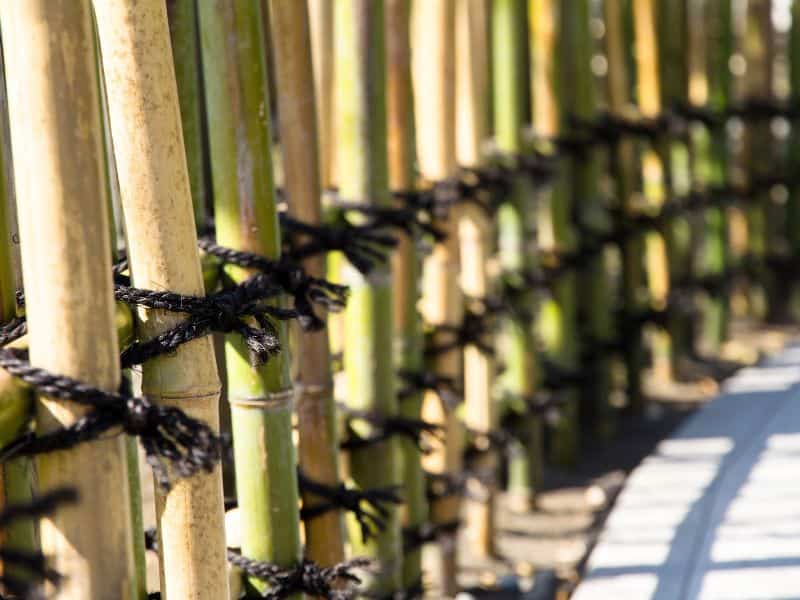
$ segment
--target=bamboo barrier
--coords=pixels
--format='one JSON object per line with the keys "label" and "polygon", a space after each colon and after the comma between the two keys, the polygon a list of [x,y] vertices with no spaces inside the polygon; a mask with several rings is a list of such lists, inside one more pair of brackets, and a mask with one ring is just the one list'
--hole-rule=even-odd
{"label": "bamboo barrier", "polygon": [[[388,0],[386,5],[387,81],[387,135],[389,183],[391,189],[405,191],[416,189],[415,175],[414,120],[412,105],[410,30],[410,0]],[[419,300],[418,284],[421,262],[413,237],[401,233],[392,259],[393,313],[395,362],[399,370],[415,373],[424,368],[422,324],[417,312],[417,304]],[[414,531],[428,521],[428,506],[424,473],[422,467],[420,450],[413,440],[400,440],[403,462],[403,506],[402,523],[405,531]],[[422,582],[422,548],[404,548],[402,587],[408,589]],[[400,400],[399,415],[409,418],[419,418],[422,410],[422,392],[415,392],[411,396]]]}
{"label": "bamboo barrier", "polygon": [[[120,379],[110,264],[111,253],[104,182],[100,111],[91,12],[88,2],[5,2],[1,6],[16,186],[27,316],[30,320],[30,361],[34,365],[115,391]],[[41,550],[52,558],[52,566],[70,577],[53,593],[56,598],[133,598],[136,590],[126,457],[123,437],[115,437],[39,457],[38,486],[40,494],[67,485],[76,489],[82,504],[41,520],[40,526]],[[37,404],[37,430],[44,433],[79,419],[86,411],[77,404],[64,403],[42,397]],[[71,40],[69,47],[54,45],[53,40]]]}
{"label": "bamboo barrier", "polygon": [[[479,168],[487,164],[486,144],[489,137],[489,29],[488,25],[489,5],[485,0],[456,0],[456,149],[459,165],[470,168]],[[480,299],[487,298],[494,289],[491,278],[495,231],[490,218],[478,206],[464,206],[460,217],[458,229],[462,289],[465,296]],[[477,442],[486,444],[490,435],[498,426],[498,408],[492,392],[496,367],[494,359],[472,344],[464,348],[464,424],[478,437]],[[480,556],[495,555],[495,485],[483,483],[477,476],[470,484],[470,494],[465,500],[466,532],[474,552]],[[489,480],[497,478],[499,462],[495,453],[484,453],[475,468]]]}
{"label": "bamboo barrier", "polygon": [[[441,182],[453,177],[456,169],[455,130],[455,2],[451,0],[414,0],[412,16],[412,72],[414,89],[426,91],[415,95],[415,111],[418,165],[421,176],[431,182]],[[463,303],[457,279],[459,261],[457,232],[459,212],[457,207],[451,207],[445,220],[436,224],[447,236],[446,240],[436,243],[423,265],[422,284],[423,295],[420,310],[426,324],[433,326],[449,325],[458,326],[463,318]],[[461,426],[455,414],[447,409],[435,393],[426,392],[423,400],[422,415],[425,420],[443,426],[444,442],[424,458],[423,465],[427,471],[441,475],[460,473],[462,460]],[[453,596],[456,590],[457,544],[454,532],[444,532],[439,536],[437,554],[431,554],[429,571],[443,596]],[[460,501],[458,493],[431,500],[431,522],[442,524],[458,519]],[[436,374],[451,378],[459,384],[463,378],[460,352],[452,351],[433,358],[430,365]]]}
{"label": "bamboo barrier", "polygon": [[[305,3],[288,0],[270,0],[272,21],[280,124],[280,136],[284,167],[285,188],[289,198],[288,213],[307,223],[320,224],[322,220],[321,195],[314,80],[311,52],[308,8]],[[327,331],[297,333],[299,363],[296,378],[299,465],[303,472],[314,480],[333,486],[339,484],[337,455],[338,444]],[[331,511],[305,523],[305,555],[319,564],[329,567],[344,560],[343,522],[338,511]],[[316,277],[325,277],[325,258],[321,256],[305,261],[304,265],[308,273]],[[320,499],[305,493],[303,503],[311,506]]]}
{"label": "bamboo barrier", "polygon": [[[98,0],[94,3],[109,103],[109,110],[133,283],[147,289],[167,289],[187,294],[203,295],[203,281],[196,246],[196,237],[165,5],[157,0],[110,2]],[[221,475],[220,467],[176,483],[169,492],[156,491],[162,595],[168,599],[220,599],[229,596],[226,572]],[[155,402],[174,406],[218,430],[219,381],[210,338],[205,337],[181,346],[174,354],[157,357],[143,365],[142,392]],[[139,336],[146,340],[176,325],[182,317],[150,309],[137,310]]]}
{"label": "bamboo barrier", "polygon": [[[336,40],[336,93],[337,179],[341,198],[378,207],[388,205],[388,182],[385,84],[384,5],[370,0],[336,0],[335,22]],[[344,317],[344,331],[348,342],[343,349],[347,391],[346,404],[349,409],[388,416],[397,414],[397,404],[392,346],[392,286],[388,264],[380,264],[366,277],[347,264],[342,266],[342,280],[350,286],[350,296]],[[367,588],[370,592],[389,594],[401,589],[402,557],[399,517],[396,509],[390,507],[385,528],[372,539],[364,541],[357,526],[349,517],[351,528],[350,541],[354,554],[377,558],[380,562],[379,572],[370,576]],[[396,441],[391,437],[366,447],[351,449],[348,454],[348,474],[355,486],[362,489],[391,486],[400,483],[400,464]],[[361,437],[369,437],[371,426],[357,419],[351,426]]]}
{"label": "bamboo barrier", "polygon": [[[792,19],[789,40],[788,56],[789,64],[789,91],[790,97],[800,97],[800,2],[794,0],[791,11]],[[787,239],[790,253],[794,255],[800,251],[800,186],[795,185],[790,188],[787,206]],[[800,160],[800,130],[795,121],[791,130],[788,159],[790,164],[795,164],[795,161]],[[793,291],[792,298],[792,315],[796,315],[797,295],[797,290]]]}

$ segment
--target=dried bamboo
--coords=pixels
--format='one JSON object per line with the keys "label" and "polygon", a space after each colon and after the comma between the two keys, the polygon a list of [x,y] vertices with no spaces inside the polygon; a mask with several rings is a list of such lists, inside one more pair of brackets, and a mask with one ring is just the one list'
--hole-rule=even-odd
{"label": "dried bamboo", "polygon": [[[432,182],[448,179],[455,174],[456,165],[455,144],[455,57],[454,46],[455,4],[453,0],[416,0],[413,5],[411,27],[413,88],[425,91],[414,96],[418,163],[421,176]],[[426,322],[433,326],[446,324],[457,325],[461,322],[463,310],[461,294],[458,288],[458,209],[451,209],[447,219],[438,225],[448,234],[446,240],[436,244],[423,265],[421,314]],[[462,435],[456,415],[447,411],[436,394],[428,392],[424,396],[422,413],[425,420],[440,424],[445,430],[445,441],[422,461],[426,470],[439,474],[456,474],[461,471]],[[440,553],[429,570],[444,597],[454,595],[456,587],[456,544],[454,534],[444,534],[439,541]],[[458,518],[460,499],[456,494],[431,501],[431,521],[439,523],[452,521]],[[461,381],[461,354],[453,351],[435,358],[431,365],[437,374],[452,377],[457,383]]]}
{"label": "dried bamboo", "polygon": [[335,3],[331,0],[308,0],[312,53],[314,69],[316,112],[318,123],[317,131],[319,140],[320,181],[323,190],[328,189],[335,184],[335,160],[334,145],[335,129],[334,106],[334,25],[333,16]]}
{"label": "dried bamboo", "polygon": [[[340,195],[347,200],[382,206],[388,203],[387,131],[385,89],[384,3],[371,0],[335,0],[336,52],[336,120],[338,180]],[[389,415],[397,414],[392,343],[392,290],[389,264],[380,264],[366,277],[351,267],[342,265],[342,278],[351,291],[344,318],[345,328],[344,361],[347,390],[346,404],[351,409]],[[354,554],[380,559],[380,572],[371,577],[367,587],[372,592],[387,594],[401,590],[402,558],[398,512],[393,509],[387,520],[387,527],[372,540],[362,543],[359,527],[348,517]],[[369,488],[400,484],[401,466],[396,440],[390,439],[348,452],[349,474],[356,487]],[[360,435],[370,435],[368,423],[355,422],[354,426]]]}
{"label": "dried bamboo", "polygon": [[[484,148],[489,134],[489,7],[486,0],[456,0],[456,141],[457,157],[460,164],[467,167],[480,167],[486,164]],[[461,267],[461,286],[465,295],[477,298],[487,298],[492,288],[489,270],[495,232],[492,222],[478,206],[464,206],[458,226]],[[497,428],[498,421],[496,404],[492,394],[494,374],[496,367],[494,360],[472,345],[464,348],[464,421],[466,426],[479,435],[486,436]],[[495,522],[494,518],[495,498],[494,486],[484,484],[477,479],[470,482],[472,492],[465,502],[466,522],[466,533],[476,554],[486,556],[494,555]],[[496,478],[499,466],[496,454],[487,453],[477,468],[483,473]]]}
{"label": "dried bamboo", "polygon": [[[192,204],[180,123],[178,97],[172,61],[165,3],[155,0],[96,0],[94,4],[109,102],[109,110],[133,280],[136,286],[151,289],[167,289],[186,294],[203,295],[203,280],[197,253]],[[165,598],[176,600],[224,599],[228,597],[225,552],[221,472],[218,468],[179,482],[168,493],[156,492],[161,562],[161,590]],[[219,382],[210,338],[206,337],[181,346],[173,355],[158,357],[143,365],[142,391],[153,401],[178,407],[217,430]],[[137,313],[140,336],[146,340],[177,324],[183,317],[154,310],[141,310]]]}
{"label": "dried bamboo", "polygon": [[[386,5],[387,65],[387,102],[389,183],[392,190],[411,190],[415,188],[414,116],[412,107],[410,31],[410,0],[388,0]],[[416,248],[416,241],[409,236],[400,233],[397,248],[392,257],[394,346],[396,366],[400,369],[416,372],[423,368],[423,342],[421,324],[417,310],[420,261]],[[402,521],[404,527],[412,531],[426,522],[428,517],[428,506],[420,450],[412,440],[400,440],[403,457],[404,503]],[[410,589],[422,579],[421,549],[405,550],[403,562],[403,588]],[[422,406],[422,393],[417,393],[401,401],[398,412],[404,417],[419,418]]]}
{"label": "dried bamboo", "polygon": [[[315,95],[311,52],[308,8],[305,3],[294,0],[270,0],[273,32],[272,36],[276,68],[281,142],[283,156],[285,187],[289,200],[289,213],[305,222],[320,223],[322,219]],[[327,331],[309,332],[298,335],[297,411],[299,438],[299,464],[304,473],[313,479],[329,485],[338,485],[338,447]],[[305,555],[319,564],[329,566],[344,560],[342,517],[337,511],[330,511],[305,524]],[[325,277],[325,261],[322,256],[306,260],[305,267],[314,277]],[[304,496],[304,503],[313,507],[314,496]]]}
{"label": "dried bamboo", "polygon": [[[89,2],[43,0],[20,3],[11,1],[0,4],[5,44],[10,117],[16,181],[31,360],[32,364],[112,391],[118,388],[120,375],[111,274],[111,258],[106,192],[104,181],[99,89],[95,64],[95,44]],[[69,577],[53,595],[57,598],[134,598],[136,587],[124,436],[118,436],[41,456],[38,462],[38,482],[41,493],[62,486],[74,486],[80,497],[80,505],[42,520],[40,527],[42,551],[52,557],[52,566]],[[46,432],[79,419],[87,410],[79,405],[40,398],[37,408],[37,430]]]}

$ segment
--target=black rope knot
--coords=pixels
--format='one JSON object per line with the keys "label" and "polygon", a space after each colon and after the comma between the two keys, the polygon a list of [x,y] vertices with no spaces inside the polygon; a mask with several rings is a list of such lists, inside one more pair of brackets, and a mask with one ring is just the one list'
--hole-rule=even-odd
{"label": "black rope knot", "polygon": [[398,400],[405,400],[422,391],[432,391],[438,395],[443,404],[448,410],[452,410],[461,402],[463,393],[457,385],[453,377],[438,374],[429,370],[415,371],[405,369],[398,371],[398,376],[404,384],[398,393]]}
{"label": "black rope knot", "polygon": [[[247,558],[232,550],[228,550],[228,562],[239,568],[248,575],[269,583],[271,587],[262,597],[269,600],[281,600],[297,593],[304,593],[314,597],[324,598],[330,600],[348,600],[354,597],[356,591],[352,588],[352,584],[359,584],[362,580],[352,571],[370,567],[373,563],[369,559],[358,558],[329,567],[321,567],[312,561],[303,558],[295,567],[283,568],[276,565]],[[340,589],[335,587],[336,582],[343,582],[351,584],[348,588]]]}
{"label": "black rope knot", "polygon": [[[423,420],[395,415],[383,415],[371,412],[350,410],[343,406],[348,418],[348,438],[340,443],[340,448],[346,450],[361,449],[384,441],[395,435],[402,436],[416,444],[420,451],[426,455],[434,449],[429,442],[429,438],[442,439],[443,431],[441,426]],[[370,424],[374,430],[369,437],[361,437],[352,427],[352,420],[361,420]]]}
{"label": "black rope knot", "polygon": [[309,520],[333,510],[340,509],[350,512],[359,524],[362,540],[366,543],[377,531],[385,530],[390,514],[390,505],[397,505],[402,504],[402,499],[399,495],[400,486],[390,486],[379,488],[363,489],[349,488],[341,483],[335,486],[327,485],[311,479],[298,469],[298,483],[301,491],[310,493],[326,500],[326,502],[316,503],[310,507],[304,504],[301,510],[301,519]]}

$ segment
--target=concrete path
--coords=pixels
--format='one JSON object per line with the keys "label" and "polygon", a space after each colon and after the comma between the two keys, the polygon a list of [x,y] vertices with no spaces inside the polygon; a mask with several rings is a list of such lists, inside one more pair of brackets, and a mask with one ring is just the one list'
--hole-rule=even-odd
{"label": "concrete path", "polygon": [[632,473],[608,519],[587,564],[586,576],[571,599],[576,600],[771,600],[800,599],[800,345],[791,346],[758,367],[744,369],[726,383],[720,395],[692,417]]}

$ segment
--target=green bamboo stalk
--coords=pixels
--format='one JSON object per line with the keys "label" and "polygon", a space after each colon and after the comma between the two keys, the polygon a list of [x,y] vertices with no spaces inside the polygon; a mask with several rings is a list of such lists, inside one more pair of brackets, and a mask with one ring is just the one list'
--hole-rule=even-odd
{"label": "green bamboo stalk", "polygon": [[[12,221],[11,203],[13,199],[13,186],[11,164],[9,129],[4,68],[0,68],[0,156],[0,323],[5,323],[16,316],[16,306],[13,256]],[[29,426],[33,405],[32,395],[19,384],[17,380],[2,372],[0,387],[0,447],[10,442]],[[23,457],[0,464],[0,485],[2,489],[0,500],[3,504],[27,503],[32,499],[33,467],[31,459]],[[2,534],[2,544],[4,548],[22,551],[33,551],[38,547],[34,522],[26,520],[11,524]],[[4,575],[25,578],[25,571],[8,565],[4,570]]]}
{"label": "green bamboo stalk", "polygon": [[[623,0],[604,0],[603,5],[606,33],[606,54],[608,61],[607,96],[610,113],[623,117],[629,114],[631,98],[629,80],[631,73],[627,60],[624,16],[628,13],[622,10],[625,4]],[[635,141],[622,139],[614,150],[611,160],[611,171],[615,181],[615,188],[623,221],[634,218],[638,211],[635,193],[638,183],[638,167]],[[622,302],[623,314],[632,316],[641,312],[643,305],[644,279],[642,255],[643,247],[642,239],[636,235],[625,240],[621,248],[622,260]],[[641,385],[641,374],[644,364],[644,358],[641,331],[637,328],[630,331],[628,339],[624,340],[623,350],[626,369],[627,410],[633,414],[641,414],[644,404]]]}
{"label": "green bamboo stalk", "polygon": [[[730,2],[723,0],[711,0],[702,7],[703,11],[696,15],[699,22],[693,25],[699,29],[695,35],[705,44],[705,60],[697,77],[705,89],[706,105],[715,112],[724,111],[728,104],[731,81],[729,65],[732,43]],[[722,124],[709,127],[699,126],[695,128],[693,139],[696,164],[696,175],[701,186],[721,186],[727,182],[728,142],[726,127]],[[703,232],[698,268],[700,277],[721,277],[725,272],[729,263],[726,213],[724,208],[710,208],[703,213]],[[703,350],[713,355],[719,353],[722,343],[727,339],[729,304],[726,292],[714,294],[705,294],[701,305],[702,317],[700,341]],[[701,97],[694,103],[701,104]]]}
{"label": "green bamboo stalk", "polygon": [[207,198],[204,169],[203,100],[196,0],[168,0],[166,2],[179,100],[183,135],[196,224],[199,228],[205,224]]}
{"label": "green bamboo stalk", "polygon": [[[589,122],[596,118],[597,104],[591,64],[590,6],[586,0],[576,0],[568,15],[562,15],[563,36],[569,35],[569,40],[562,39],[562,43],[568,44],[572,51],[562,57],[563,72],[567,77],[561,88],[563,114]],[[611,279],[608,263],[609,256],[604,248],[588,259],[577,280],[578,308],[583,323],[582,334],[601,346],[614,336],[614,316],[608,283]],[[582,406],[588,414],[584,420],[599,439],[610,440],[616,427],[614,409],[610,403],[611,394],[612,362],[610,353],[601,351],[591,353],[584,364],[588,376],[581,390]],[[600,176],[599,153],[588,151],[584,157],[570,162],[571,202],[577,209],[577,218],[581,225],[590,231],[604,231],[609,227],[610,218],[603,206],[598,183]],[[562,130],[570,135],[568,122],[562,122]]]}
{"label": "green bamboo stalk", "polygon": [[[271,166],[269,124],[262,5],[258,0],[216,0],[200,3],[199,8],[214,198],[214,208],[217,242],[223,245],[277,259],[281,250]],[[248,351],[240,336],[227,335],[225,349],[229,400],[231,407],[238,502],[242,518],[241,537],[243,554],[251,558],[270,562],[286,567],[296,564],[300,556],[299,522],[295,454],[292,438],[292,395],[285,323],[274,322],[284,350],[257,369],[251,365]],[[252,273],[234,266],[225,266],[226,275],[234,282],[241,282]],[[260,593],[266,589],[266,583],[251,578],[247,584]]]}
{"label": "green bamboo stalk", "polygon": [[[384,4],[382,0],[335,0],[335,74],[338,183],[341,196],[348,200],[383,205],[388,203],[387,145],[385,79]],[[348,408],[391,416],[397,412],[392,344],[392,289],[388,265],[379,265],[366,278],[348,266],[342,268],[342,277],[352,290],[344,316],[345,328],[344,360]],[[351,543],[355,554],[379,559],[381,571],[370,578],[366,585],[372,593],[392,593],[401,589],[402,561],[399,520],[397,510],[391,510],[385,529],[374,538],[364,543],[353,519],[348,517]],[[401,475],[396,440],[390,439],[349,453],[349,475],[355,487],[368,488],[399,484]],[[360,435],[369,435],[369,426],[365,423],[353,423]]]}
{"label": "green bamboo stalk", "polygon": [[[566,133],[567,114],[562,113],[561,106],[571,94],[572,85],[580,85],[573,70],[578,68],[578,45],[591,42],[588,38],[582,41],[577,38],[580,15],[571,10],[563,10],[563,5],[552,0],[532,0],[530,9],[534,112],[534,130],[540,135],[553,138]],[[550,297],[542,302],[536,327],[543,346],[544,358],[556,366],[571,371],[578,367],[577,326],[577,279],[574,271],[568,271],[555,282]],[[541,210],[538,221],[539,247],[544,259],[554,266],[558,265],[559,255],[573,251],[577,241],[571,218],[573,209],[573,193],[570,181],[570,173],[576,173],[574,159],[569,159],[559,171],[551,189],[544,191],[540,200]],[[574,464],[578,454],[578,401],[576,390],[566,390],[564,394],[564,402],[553,434],[550,452],[553,462],[562,465]],[[544,106],[537,109],[539,98],[544,99]]]}
{"label": "green bamboo stalk", "polygon": [[[793,0],[792,5],[792,23],[791,27],[788,52],[789,56],[789,74],[790,96],[795,103],[800,96],[800,0]],[[787,207],[787,235],[790,253],[794,255],[800,254],[800,186],[793,186],[790,191]],[[800,129],[795,121],[791,131],[788,159],[790,165],[800,164]]]}
{"label": "green bamboo stalk", "polygon": [[[389,183],[392,190],[412,190],[415,186],[414,122],[410,56],[410,0],[387,0],[386,4],[388,163]],[[423,368],[423,340],[421,324],[417,310],[420,261],[416,248],[416,241],[409,236],[401,234],[392,261],[394,357],[398,369],[417,372]],[[410,440],[402,439],[400,443],[403,462],[403,493],[404,503],[401,517],[403,527],[413,531],[428,520],[428,506],[425,481],[419,448]],[[422,579],[422,550],[416,549],[404,552],[402,582],[405,589],[411,588]],[[410,418],[420,418],[423,393],[416,393],[412,396],[403,399],[399,406],[399,415]]]}
{"label": "green bamboo stalk", "polygon": [[[510,162],[522,151],[522,127],[526,110],[525,105],[527,77],[524,56],[526,52],[525,30],[520,28],[520,23],[525,23],[526,7],[524,0],[493,0],[491,18],[493,92],[493,122],[495,142],[498,150]],[[524,294],[518,300],[522,312],[504,319],[501,325],[500,343],[505,369],[499,380],[501,396],[513,399],[505,409],[524,413],[527,408],[519,399],[530,397],[534,390],[534,359],[532,331],[527,320],[519,315],[531,309],[533,302],[532,294]],[[512,189],[500,208],[497,220],[499,254],[503,276],[514,282],[522,271],[531,266],[533,255],[529,251],[526,232],[530,227],[529,206],[533,193],[527,178],[519,177],[512,182]],[[510,506],[517,511],[527,511],[532,507],[541,476],[541,419],[532,416],[521,423],[518,439],[520,446],[512,455],[507,487]]]}
{"label": "green bamboo stalk", "polygon": [[[304,222],[320,223],[322,219],[319,158],[317,138],[317,125],[307,3],[283,0],[271,0],[270,5],[280,124],[280,137],[284,168],[285,188],[290,199],[288,212]],[[299,439],[299,464],[304,473],[316,481],[331,485],[338,485],[338,444],[327,331],[297,332],[297,420]],[[319,564],[330,566],[344,559],[344,537],[342,516],[338,511],[329,511],[305,524],[305,555]],[[320,256],[305,260],[306,271],[317,277],[325,276],[325,258]],[[313,506],[319,499],[306,494],[303,499],[305,506]]]}

